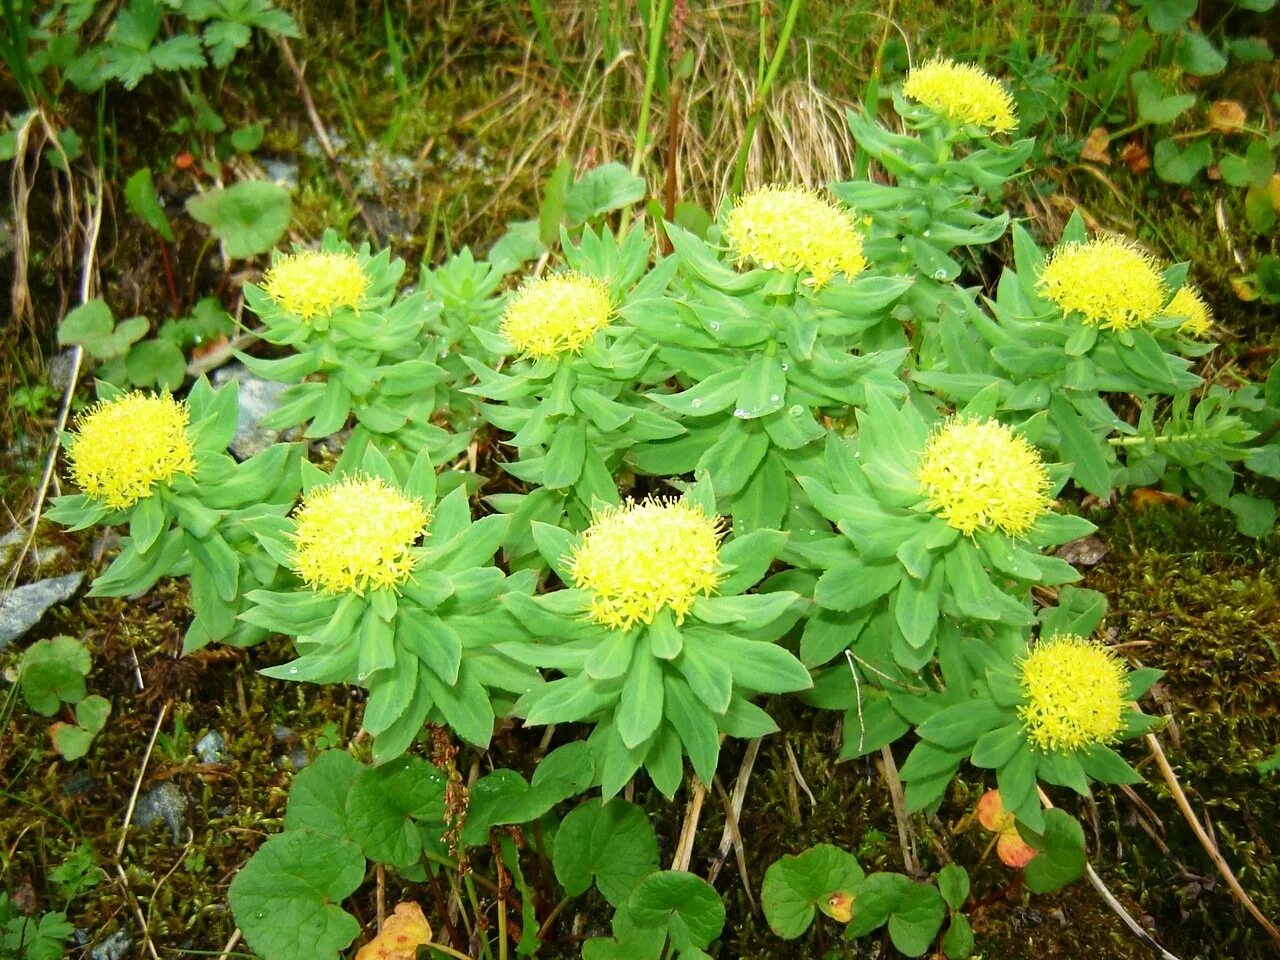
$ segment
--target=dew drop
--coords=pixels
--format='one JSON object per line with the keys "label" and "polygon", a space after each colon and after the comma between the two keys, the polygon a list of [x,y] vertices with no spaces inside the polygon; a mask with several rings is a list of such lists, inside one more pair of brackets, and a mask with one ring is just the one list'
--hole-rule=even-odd
{"label": "dew drop", "polygon": [[366,677],[366,674],[362,672],[358,674],[357,679],[359,681],[364,681]]}
{"label": "dew drop", "polygon": [[710,329],[713,331],[718,331],[722,325],[717,321],[711,321],[709,324]]}
{"label": "dew drop", "polygon": [[1040,327],[1042,326],[1042,322],[1040,321],[1035,321],[1034,324],[1035,327]]}
{"label": "dew drop", "polygon": [[770,395],[770,403],[774,404],[779,403],[781,399],[779,395],[775,393]]}
{"label": "dew drop", "polygon": [[733,417],[740,419],[746,419],[750,417],[750,412],[742,408],[736,408],[733,412]]}
{"label": "dew drop", "polygon": [[854,458],[859,458],[860,456],[860,452],[856,450],[853,454]]}
{"label": "dew drop", "polygon": [[261,911],[256,912],[255,917],[258,919],[264,919],[266,916],[266,911],[259,910]]}
{"label": "dew drop", "polygon": [[782,372],[785,372],[789,370],[789,364],[784,362],[780,364]]}
{"label": "dew drop", "polygon": [[701,399],[694,398],[691,402],[691,408],[697,409],[701,407],[703,402]]}
{"label": "dew drop", "polygon": [[933,275],[935,280],[940,281],[944,281],[948,278],[945,270],[939,269]]}
{"label": "dew drop", "polygon": [[922,237],[927,238],[931,236],[931,230],[927,229],[922,232]]}
{"label": "dew drop", "polygon": [[804,408],[800,404],[796,404],[789,408],[789,414],[793,417],[798,418],[802,416],[804,412]]}
{"label": "dew drop", "polygon": [[290,675],[296,675],[298,672],[298,668],[296,667],[291,667],[289,671]]}

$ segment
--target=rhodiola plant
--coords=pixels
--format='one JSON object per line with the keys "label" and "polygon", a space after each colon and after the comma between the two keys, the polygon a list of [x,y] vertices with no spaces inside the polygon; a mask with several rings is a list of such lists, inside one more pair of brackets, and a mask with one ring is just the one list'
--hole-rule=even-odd
{"label": "rhodiola plant", "polygon": [[581,535],[539,523],[533,530],[540,549],[566,588],[534,597],[509,592],[503,601],[536,638],[500,645],[503,652],[563,677],[525,693],[515,708],[528,724],[590,721],[599,782],[606,798],[618,792],[642,765],[660,790],[670,797],[682,783],[685,754],[702,782],[709,784],[718,763],[720,734],[750,738],[774,731],[777,725],[750,700],[755,694],[793,691],[810,687],[808,670],[778,642],[803,611],[804,599],[788,591],[747,594],[778,553],[784,537],[775,531],[760,531],[720,542],[724,531],[704,482],[684,498],[602,505]]}
{"label": "rhodiola plant", "polygon": [[167,394],[127,393],[99,382],[100,401],[76,419],[71,432],[64,436],[71,477],[82,492],[56,498],[46,516],[75,530],[90,526],[128,526],[129,533],[109,567],[96,579],[90,593],[97,596],[124,596],[147,590],[163,577],[188,576],[195,617],[184,638],[184,651],[190,652],[216,640],[243,646],[264,638],[265,632],[236,620],[247,591],[276,583],[279,571],[275,558],[259,549],[251,531],[252,524],[285,515],[300,485],[298,445],[278,444],[239,464],[226,452],[235,430],[238,410],[236,385],[229,384],[216,392],[202,377],[182,402]]}
{"label": "rhodiola plant", "polygon": [[351,684],[369,690],[362,725],[374,738],[374,758],[382,763],[403,753],[428,721],[445,724],[466,741],[487,746],[496,716],[506,712],[506,704],[539,683],[536,673],[498,652],[496,645],[523,638],[527,632],[496,605],[504,591],[529,591],[533,574],[508,579],[492,561],[506,530],[507,518],[498,515],[472,520],[464,487],[456,487],[436,503],[437,477],[425,453],[420,453],[407,473],[399,475],[375,447],[368,447],[359,469],[336,477],[308,469],[301,505],[288,517],[254,526],[262,547],[298,578],[294,585],[252,591],[243,619],[265,629],[293,637],[299,657],[263,672],[283,680]]}

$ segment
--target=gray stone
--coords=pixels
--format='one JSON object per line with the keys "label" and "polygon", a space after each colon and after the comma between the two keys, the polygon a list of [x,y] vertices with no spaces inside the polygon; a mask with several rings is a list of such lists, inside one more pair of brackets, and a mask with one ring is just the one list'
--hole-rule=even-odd
{"label": "gray stone", "polygon": [[289,727],[277,724],[272,726],[272,734],[274,739],[278,742],[282,742],[294,736],[294,732]]}
{"label": "gray stone", "polygon": [[296,190],[298,186],[299,167],[298,162],[280,159],[267,158],[262,160],[263,166],[268,179],[291,190]]}
{"label": "gray stone", "polygon": [[289,385],[266,380],[252,373],[243,364],[236,362],[227,365],[214,372],[212,379],[215,385],[220,386],[232,380],[239,381],[239,413],[235,434],[230,445],[231,452],[241,459],[246,459],[267,449],[280,438],[281,432],[261,426],[260,421],[279,408],[279,397]]}
{"label": "gray stone", "polygon": [[[56,391],[65,392],[70,382],[72,373],[75,368],[75,348],[68,348],[55,355],[48,361],[47,374],[49,385]],[[84,361],[82,361],[82,373],[84,368]]]}
{"label": "gray stone", "polygon": [[70,598],[80,586],[85,573],[81,571],[21,586],[0,596],[0,649],[35,626],[49,608]]}
{"label": "gray stone", "polygon": [[307,766],[310,759],[305,749],[299,747],[294,749],[286,756],[277,757],[275,761],[276,766],[279,770],[296,772]]}
{"label": "gray stone", "polygon": [[135,810],[134,821],[139,827],[145,829],[157,822],[163,822],[169,829],[173,842],[177,843],[181,839],[188,800],[173,782],[164,782],[141,795]]}
{"label": "gray stone", "polygon": [[89,952],[89,960],[125,960],[130,957],[134,946],[133,941],[129,934],[123,930],[119,930],[107,939],[91,948]]}
{"label": "gray stone", "polygon": [[59,788],[62,796],[70,798],[87,794],[95,788],[96,782],[88,771],[81,768],[66,779]]}
{"label": "gray stone", "polygon": [[217,730],[210,730],[195,744],[195,753],[201,762],[209,764],[222,763],[225,759],[224,749],[226,745],[224,736]]}
{"label": "gray stone", "polygon": [[0,566],[7,566],[12,556],[20,549],[26,538],[26,532],[19,529],[13,529],[0,538]]}

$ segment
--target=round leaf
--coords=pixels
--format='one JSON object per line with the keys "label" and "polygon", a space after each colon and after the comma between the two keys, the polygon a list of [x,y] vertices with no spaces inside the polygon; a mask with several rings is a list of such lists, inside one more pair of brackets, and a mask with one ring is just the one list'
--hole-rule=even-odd
{"label": "round leaf", "polygon": [[648,875],[633,892],[628,903],[630,914],[637,925],[644,927],[666,926],[671,941],[677,949],[684,950],[690,947],[705,947],[718,937],[723,928],[726,914],[724,905],[716,891],[705,880],[685,871],[663,871]]}
{"label": "round leaf", "polygon": [[767,922],[774,933],[785,939],[794,939],[802,935],[813,921],[815,910],[835,892],[852,893],[865,876],[854,855],[830,844],[820,844],[796,856],[784,856],[769,867],[764,878],[761,898]]}

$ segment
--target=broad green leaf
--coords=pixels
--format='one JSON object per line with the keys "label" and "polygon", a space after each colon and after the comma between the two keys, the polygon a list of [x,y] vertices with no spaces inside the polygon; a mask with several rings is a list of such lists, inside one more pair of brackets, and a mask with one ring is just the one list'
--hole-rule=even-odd
{"label": "broad green leaf", "polygon": [[1084,832],[1079,823],[1064,811],[1055,808],[1045,811],[1042,849],[1028,864],[1025,870],[1025,879],[1028,889],[1035,893],[1047,893],[1061,888],[1080,877],[1083,873],[1086,861]]}
{"label": "broad green leaf", "polygon": [[644,927],[666,927],[671,942],[679,950],[707,947],[721,934],[726,916],[725,907],[718,893],[706,881],[695,875],[684,871],[663,871],[650,874],[633,891],[628,901],[630,915],[637,925]]}
{"label": "broad green leaf", "polygon": [[316,833],[339,838],[346,836],[346,797],[365,767],[343,750],[332,749],[321,752],[315,759],[296,775],[291,786],[283,823],[286,830],[310,829]]}
{"label": "broad green leaf", "polygon": [[611,162],[590,169],[567,189],[564,199],[564,210],[571,224],[582,224],[607,212],[629,206],[643,199],[646,192],[645,180],[629,171],[623,164]]}
{"label": "broad green leaf", "polygon": [[773,932],[784,939],[794,939],[802,935],[812,923],[816,909],[825,909],[829,897],[836,892],[852,896],[865,874],[853,855],[831,844],[819,844],[798,855],[784,856],[769,867],[764,878],[761,897],[766,919]]}
{"label": "broad green leaf", "polygon": [[44,716],[54,716],[63,702],[74,704],[83,699],[86,692],[85,679],[91,668],[91,656],[82,642],[70,636],[58,636],[51,639],[38,640],[25,650],[18,667],[19,683],[24,698],[33,711]]}
{"label": "broad green leaf", "polygon": [[360,933],[360,924],[338,905],[358,888],[364,879],[366,862],[355,844],[347,840],[299,829],[273,837],[260,847],[231,883],[227,896],[234,916],[247,944],[265,960],[334,960]]}
{"label": "broad green leaf", "polygon": [[357,842],[367,858],[395,867],[407,867],[415,864],[425,848],[420,824],[438,824],[443,818],[444,777],[432,764],[415,757],[402,757],[384,766],[365,769],[352,786],[346,798],[346,818],[348,835]]}
{"label": "broad green leaf", "polygon": [[215,237],[224,243],[227,256],[234,259],[245,259],[270,251],[283,236],[290,222],[292,211],[289,193],[284,187],[264,181],[245,181],[226,188],[215,188],[187,200],[187,210],[194,219],[210,227]]}
{"label": "broad green leaf", "polygon": [[125,186],[126,205],[165,240],[171,243],[175,242],[175,236],[159,199],[150,168],[144,166],[130,177]]}
{"label": "broad green leaf", "polygon": [[552,853],[552,860],[557,879],[571,897],[580,895],[594,882],[606,900],[615,907],[622,907],[641,880],[659,867],[657,839],[646,812],[640,807],[618,797],[604,803],[592,799],[577,807],[565,817],[556,833]]}

